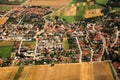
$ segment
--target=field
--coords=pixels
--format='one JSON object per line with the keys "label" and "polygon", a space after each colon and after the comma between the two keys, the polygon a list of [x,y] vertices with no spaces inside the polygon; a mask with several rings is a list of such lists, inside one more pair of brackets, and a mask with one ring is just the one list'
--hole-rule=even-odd
{"label": "field", "polygon": [[34,48],[35,46],[35,41],[23,41],[23,45],[25,46]]}
{"label": "field", "polygon": [[1,6],[0,4],[0,11],[8,11],[12,8],[11,7],[7,6]]}
{"label": "field", "polygon": [[27,0],[22,0],[22,2],[18,1],[14,1],[10,2],[9,0],[0,0],[0,4],[4,4],[13,5],[19,5],[24,2]]}
{"label": "field", "polygon": [[71,1],[69,0],[29,0],[31,1],[27,1],[22,5],[27,5],[40,6],[49,6],[54,8],[58,7],[62,7],[69,3]]}
{"label": "field", "polygon": [[106,4],[108,0],[96,0],[96,3],[106,5]]}
{"label": "field", "polygon": [[75,21],[74,16],[60,16],[59,18],[65,19],[67,22],[74,22]]}
{"label": "field", "polygon": [[63,40],[64,50],[68,50],[69,49],[69,45],[66,33],[65,33],[63,37]]}
{"label": "field", "polygon": [[10,57],[11,55],[12,50],[14,42],[12,41],[0,41],[0,57]]}
{"label": "field", "polygon": [[21,74],[19,80],[114,80],[110,67],[109,63],[107,62],[93,62],[95,63],[91,62],[93,63],[89,62],[90,63],[85,62],[83,63],[79,63],[73,64],[75,63],[67,64],[55,64],[55,65],[51,67],[50,65],[46,65],[30,66],[25,66],[22,73]]}
{"label": "field", "polygon": [[19,67],[0,67],[0,80],[13,80],[15,76],[15,75],[17,72]]}
{"label": "field", "polygon": [[[101,11],[98,11],[104,8],[105,7],[99,4],[105,4],[106,2],[106,0],[105,1],[101,1],[101,3],[94,4],[93,2],[88,2],[90,3],[84,2],[82,2],[74,0],[71,5],[70,5],[64,9],[56,13],[56,15],[61,17],[61,18],[65,17],[64,20],[65,18],[68,22],[77,21],[78,21],[85,18],[94,17],[100,16],[104,14],[101,13]],[[87,9],[88,10],[91,10],[88,12],[91,12],[95,11],[95,13],[93,14],[89,13],[91,14],[89,17],[88,15],[90,15],[88,13],[86,14]],[[88,17],[86,17],[85,14],[86,16],[87,14],[87,16]]]}
{"label": "field", "polygon": [[0,41],[0,46],[8,46],[9,44],[9,46],[14,44],[14,41]]}
{"label": "field", "polygon": [[5,4],[7,5],[3,4],[0,4],[0,11],[8,11],[15,7],[18,7],[20,5],[9,5]]}
{"label": "field", "polygon": [[2,25],[9,19],[7,17],[4,17],[0,18],[0,25]]}
{"label": "field", "polygon": [[11,54],[13,46],[0,46],[0,57],[4,58],[12,56],[11,55]]}

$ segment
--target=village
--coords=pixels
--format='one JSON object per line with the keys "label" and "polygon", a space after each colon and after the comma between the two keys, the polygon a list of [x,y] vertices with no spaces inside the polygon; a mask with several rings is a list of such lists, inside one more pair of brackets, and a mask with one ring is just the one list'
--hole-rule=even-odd
{"label": "village", "polygon": [[[54,18],[46,18],[45,16],[50,14],[54,12],[52,7],[44,6],[25,6],[23,5],[12,9],[8,12],[4,14],[0,13],[2,15],[0,18],[0,49],[1,49],[5,49],[6,50],[6,54],[4,55],[2,51],[2,50],[0,52],[0,64],[1,67],[6,66],[27,65],[39,65],[52,64],[50,65],[68,63],[91,62],[100,62],[106,60],[111,60],[117,72],[120,73],[120,53],[120,24],[119,26],[120,20],[120,16],[119,14],[115,14],[111,12],[106,15],[99,16],[99,17],[81,20],[82,21],[69,22],[65,19],[56,17]],[[8,54],[10,55],[5,56]]]}

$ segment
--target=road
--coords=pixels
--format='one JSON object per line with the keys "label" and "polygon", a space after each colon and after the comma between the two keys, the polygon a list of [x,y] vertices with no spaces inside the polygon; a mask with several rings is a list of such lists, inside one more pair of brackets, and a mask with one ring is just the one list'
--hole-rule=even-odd
{"label": "road", "polygon": [[80,53],[79,59],[79,63],[82,62],[82,50],[80,45],[79,42],[78,38],[76,36],[76,39],[78,46]]}

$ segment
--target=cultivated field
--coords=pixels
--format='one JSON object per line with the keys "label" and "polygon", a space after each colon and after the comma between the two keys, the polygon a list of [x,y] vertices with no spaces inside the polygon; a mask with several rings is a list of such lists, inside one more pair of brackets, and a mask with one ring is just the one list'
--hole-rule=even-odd
{"label": "cultivated field", "polygon": [[2,25],[9,19],[7,17],[4,17],[0,18],[0,25]]}
{"label": "cultivated field", "polygon": [[76,16],[77,8],[74,4],[69,7],[65,9],[65,11],[64,15],[67,16]]}
{"label": "cultivated field", "polygon": [[45,65],[33,66],[25,67],[19,79],[20,80],[114,80],[112,74],[110,67],[108,62],[93,62],[95,63],[91,62],[93,63],[89,62],[90,63],[84,62],[86,63],[77,63],[73,64],[75,63],[69,64],[55,64],[55,65],[51,67],[50,65]]}
{"label": "cultivated field", "polygon": [[44,6],[57,7],[62,7],[69,3],[71,0],[29,0],[24,3],[23,4],[23,5],[27,5],[38,6]]}
{"label": "cultivated field", "polygon": [[10,46],[14,44],[14,41],[0,41],[0,46]]}
{"label": "cultivated field", "polygon": [[12,56],[11,55],[12,50],[14,42],[14,41],[0,41],[0,57],[4,57],[4,58]]}
{"label": "cultivated field", "polygon": [[35,47],[35,43],[37,42],[33,41],[23,41],[23,45],[25,46],[34,48]]}
{"label": "cultivated field", "polygon": [[0,80],[13,80],[15,76],[15,75],[17,72],[19,67],[0,67]]}

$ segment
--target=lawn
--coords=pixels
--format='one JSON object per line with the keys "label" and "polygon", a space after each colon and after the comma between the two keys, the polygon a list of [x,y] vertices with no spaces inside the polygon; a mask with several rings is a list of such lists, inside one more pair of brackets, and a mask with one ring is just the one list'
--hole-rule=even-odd
{"label": "lawn", "polygon": [[19,5],[26,1],[27,0],[20,1],[22,2],[17,1],[11,2],[8,0],[0,0],[0,4],[4,4],[15,5]]}
{"label": "lawn", "polygon": [[11,56],[11,54],[13,46],[0,46],[0,57],[4,58],[8,57],[7,58]]}
{"label": "lawn", "polygon": [[64,19],[68,22],[74,22],[75,21],[74,16],[61,16],[58,18],[63,18]]}

